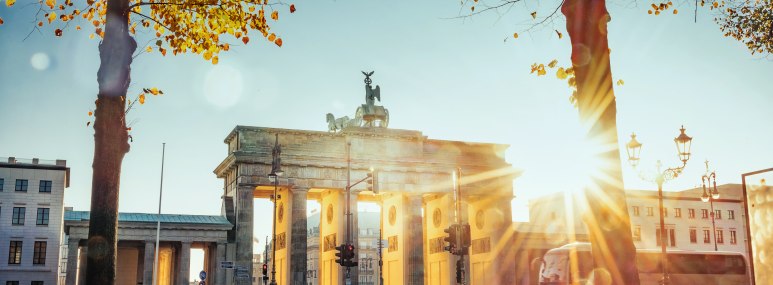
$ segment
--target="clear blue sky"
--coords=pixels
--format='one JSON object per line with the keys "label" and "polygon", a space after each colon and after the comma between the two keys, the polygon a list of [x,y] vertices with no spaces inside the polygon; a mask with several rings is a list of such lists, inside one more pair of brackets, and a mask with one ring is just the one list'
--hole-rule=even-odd
{"label": "clear blue sky", "polygon": [[[531,10],[546,16],[554,2],[527,1],[501,17],[490,14],[464,20],[442,19],[459,15],[460,5],[452,1],[418,1],[408,2],[342,0],[297,2],[298,11],[291,15],[285,11],[273,30],[285,39],[282,49],[254,37],[249,46],[236,46],[221,56],[217,67],[193,55],[161,57],[158,53],[139,55],[132,66],[132,83],[128,94],[137,94],[144,87],[160,87],[167,95],[149,98],[147,103],[129,114],[134,141],[123,165],[120,211],[156,212],[162,142],[167,142],[164,213],[219,214],[222,182],[211,172],[227,154],[223,139],[237,125],[326,130],[325,113],[351,116],[364,97],[361,70],[375,70],[374,83],[382,87],[382,104],[391,110],[390,128],[421,130],[430,138],[511,144],[506,159],[524,172],[515,184],[517,215],[522,218],[527,200],[542,194],[579,188],[584,167],[573,152],[582,136],[578,128],[576,111],[569,103],[570,89],[551,74],[539,78],[528,73],[530,64],[558,59],[560,65],[568,65],[570,46],[562,18],[530,32],[523,31],[529,27]],[[750,54],[742,44],[722,36],[709,10],[700,10],[696,24],[688,4],[676,15],[647,16],[647,3],[609,2],[612,20],[609,29],[613,76],[627,83],[616,87],[621,144],[633,130],[644,144],[642,166],[653,166],[656,158],[668,165],[677,164],[673,141],[682,123],[693,140],[693,157],[682,178],[665,185],[667,190],[679,190],[696,186],[703,171],[703,159],[709,159],[717,172],[719,183],[740,183],[740,174],[773,166],[773,61]],[[35,7],[25,7],[22,0],[14,8],[0,7],[0,15],[5,21],[0,30],[0,156],[67,160],[72,170],[72,186],[66,191],[65,204],[80,210],[89,209],[93,129],[85,126],[97,92],[98,41],[88,39],[89,32],[68,30],[62,38],[56,38],[49,26],[23,40],[34,24]],[[624,165],[625,186],[630,189],[654,189]],[[35,69],[31,63],[38,52],[51,59],[45,70]],[[257,219],[256,234],[263,237],[271,231],[266,219]],[[256,200],[256,215],[270,215],[270,203]],[[33,62],[40,68],[44,62],[39,55]],[[553,29],[563,32],[564,39],[558,39]]]}

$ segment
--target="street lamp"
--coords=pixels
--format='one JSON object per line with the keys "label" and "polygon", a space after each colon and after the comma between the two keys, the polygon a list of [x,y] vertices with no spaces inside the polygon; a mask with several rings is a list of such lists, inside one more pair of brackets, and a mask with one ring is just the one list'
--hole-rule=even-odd
{"label": "street lamp", "polygon": [[272,256],[271,260],[272,268],[270,285],[276,285],[275,274],[276,261],[275,257],[276,253],[276,223],[277,201],[280,198],[277,194],[278,188],[278,184],[279,176],[282,176],[284,173],[281,167],[281,146],[278,142],[278,134],[276,134],[274,146],[272,152],[272,168],[271,172],[268,176],[270,180],[274,183],[274,191],[272,196],[274,203],[273,207],[272,246]]}
{"label": "street lamp", "polygon": [[[681,173],[690,157],[690,151],[692,138],[685,134],[685,128],[682,126],[680,135],[674,139],[677,149],[679,158],[682,162],[681,166],[673,168],[667,168],[661,172],[661,162],[657,160],[657,173],[654,179],[647,179],[640,175],[644,180],[653,181],[658,184],[659,217],[660,229],[662,276],[660,284],[666,285],[670,283],[668,272],[668,264],[666,246],[667,238],[664,220],[664,211],[662,186],[665,181],[677,178]],[[636,135],[632,133],[631,140],[627,145],[628,160],[630,164],[634,169],[638,166],[642,144],[636,140]]]}
{"label": "street lamp", "polygon": [[[709,172],[708,161],[709,160],[705,161],[706,167],[706,173],[701,177],[702,181],[703,195],[702,193],[701,200],[704,202],[709,202],[711,211],[710,214],[712,221],[712,228],[714,239],[714,245],[715,251],[718,251],[716,236],[715,213],[713,205],[713,201],[719,198],[720,194],[717,189],[716,184],[716,175],[714,171]],[[713,190],[712,187],[712,181],[713,183]]]}

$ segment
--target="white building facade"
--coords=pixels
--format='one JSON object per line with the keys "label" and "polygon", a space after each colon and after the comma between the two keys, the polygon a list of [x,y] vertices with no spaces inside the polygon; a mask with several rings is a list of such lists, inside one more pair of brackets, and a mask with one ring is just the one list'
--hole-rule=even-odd
{"label": "white building facade", "polygon": [[27,284],[34,285],[59,284],[60,264],[60,248],[62,244],[63,214],[63,197],[65,188],[69,187],[69,171],[64,160],[47,161],[36,159],[20,159],[9,157],[0,159],[0,284],[12,285]]}
{"label": "white building facade", "polygon": [[[742,189],[740,184],[727,184],[716,187],[721,197],[710,202],[701,201],[702,187],[675,192],[664,192],[664,222],[667,236],[666,240],[668,248],[673,249],[696,251],[711,251],[715,250],[737,252],[747,254],[745,226],[747,222],[743,204]],[[530,201],[530,223],[545,225],[546,231],[582,234],[588,234],[582,220],[583,204],[577,199],[565,199],[564,194],[555,194]],[[654,190],[626,190],[628,211],[631,220],[632,234],[636,248],[645,249],[660,249],[660,228],[658,200],[658,192]],[[712,203],[714,224],[712,226]]]}

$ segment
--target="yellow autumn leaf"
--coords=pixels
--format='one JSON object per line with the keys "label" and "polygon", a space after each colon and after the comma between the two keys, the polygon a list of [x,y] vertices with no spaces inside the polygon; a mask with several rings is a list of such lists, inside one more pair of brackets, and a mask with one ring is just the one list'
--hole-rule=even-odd
{"label": "yellow autumn leaf", "polygon": [[556,77],[559,79],[563,80],[567,78],[568,76],[563,67],[559,67],[556,73]]}
{"label": "yellow autumn leaf", "polygon": [[546,72],[544,68],[540,69],[538,71],[538,76],[542,76],[546,74]]}
{"label": "yellow autumn leaf", "polygon": [[92,116],[93,114],[92,110],[91,112],[90,110],[88,113],[88,116]]}
{"label": "yellow autumn leaf", "polygon": [[559,39],[562,39],[562,35],[563,37],[562,33],[557,30],[554,31],[556,32]]}
{"label": "yellow autumn leaf", "polygon": [[555,60],[555,59],[551,61],[548,65],[549,68],[554,68],[557,64],[558,63],[557,60]]}
{"label": "yellow autumn leaf", "polygon": [[253,6],[251,6],[248,8],[249,12],[254,12],[255,11],[255,7]]}
{"label": "yellow autumn leaf", "polygon": [[619,86],[620,86],[624,85],[624,81],[621,79],[619,79],[616,84]]}
{"label": "yellow autumn leaf", "polygon": [[212,61],[213,66],[214,65],[218,64],[219,60],[220,59],[216,56],[214,56],[211,61]]}
{"label": "yellow autumn leaf", "polygon": [[[148,46],[146,49],[146,53],[147,52],[149,53],[153,51],[152,47]],[[93,37],[93,34],[92,35]]]}
{"label": "yellow autumn leaf", "polygon": [[673,12],[673,14],[678,14],[678,10],[676,9],[674,9]]}
{"label": "yellow autumn leaf", "polygon": [[514,38],[518,38],[519,37],[518,33],[514,33],[513,36]]}
{"label": "yellow autumn leaf", "polygon": [[149,90],[152,95],[157,95],[159,94],[159,90],[155,87],[151,88]]}
{"label": "yellow autumn leaf", "polygon": [[145,100],[145,94],[140,94],[139,97],[139,99],[138,99],[141,105],[144,104]]}
{"label": "yellow autumn leaf", "polygon": [[48,22],[51,23],[56,19],[56,13],[52,11],[48,16]]}
{"label": "yellow autumn leaf", "polygon": [[533,19],[536,19],[537,13],[536,11],[533,12],[529,14],[531,15]]}
{"label": "yellow autumn leaf", "polygon": [[15,4],[16,0],[6,0],[6,5],[9,7],[13,6]]}
{"label": "yellow autumn leaf", "polygon": [[54,9],[55,5],[56,5],[56,1],[54,0],[46,0],[45,3],[45,4],[50,7],[48,8]]}
{"label": "yellow autumn leaf", "polygon": [[274,21],[278,20],[278,11],[273,11],[271,15],[271,19],[276,20]]}

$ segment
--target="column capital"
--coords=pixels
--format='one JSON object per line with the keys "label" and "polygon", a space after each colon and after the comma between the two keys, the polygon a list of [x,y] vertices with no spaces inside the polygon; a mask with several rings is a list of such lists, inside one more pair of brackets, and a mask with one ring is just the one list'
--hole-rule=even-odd
{"label": "column capital", "polygon": [[310,189],[310,187],[304,186],[295,185],[291,185],[291,187],[290,189],[292,193],[308,193],[308,192]]}

